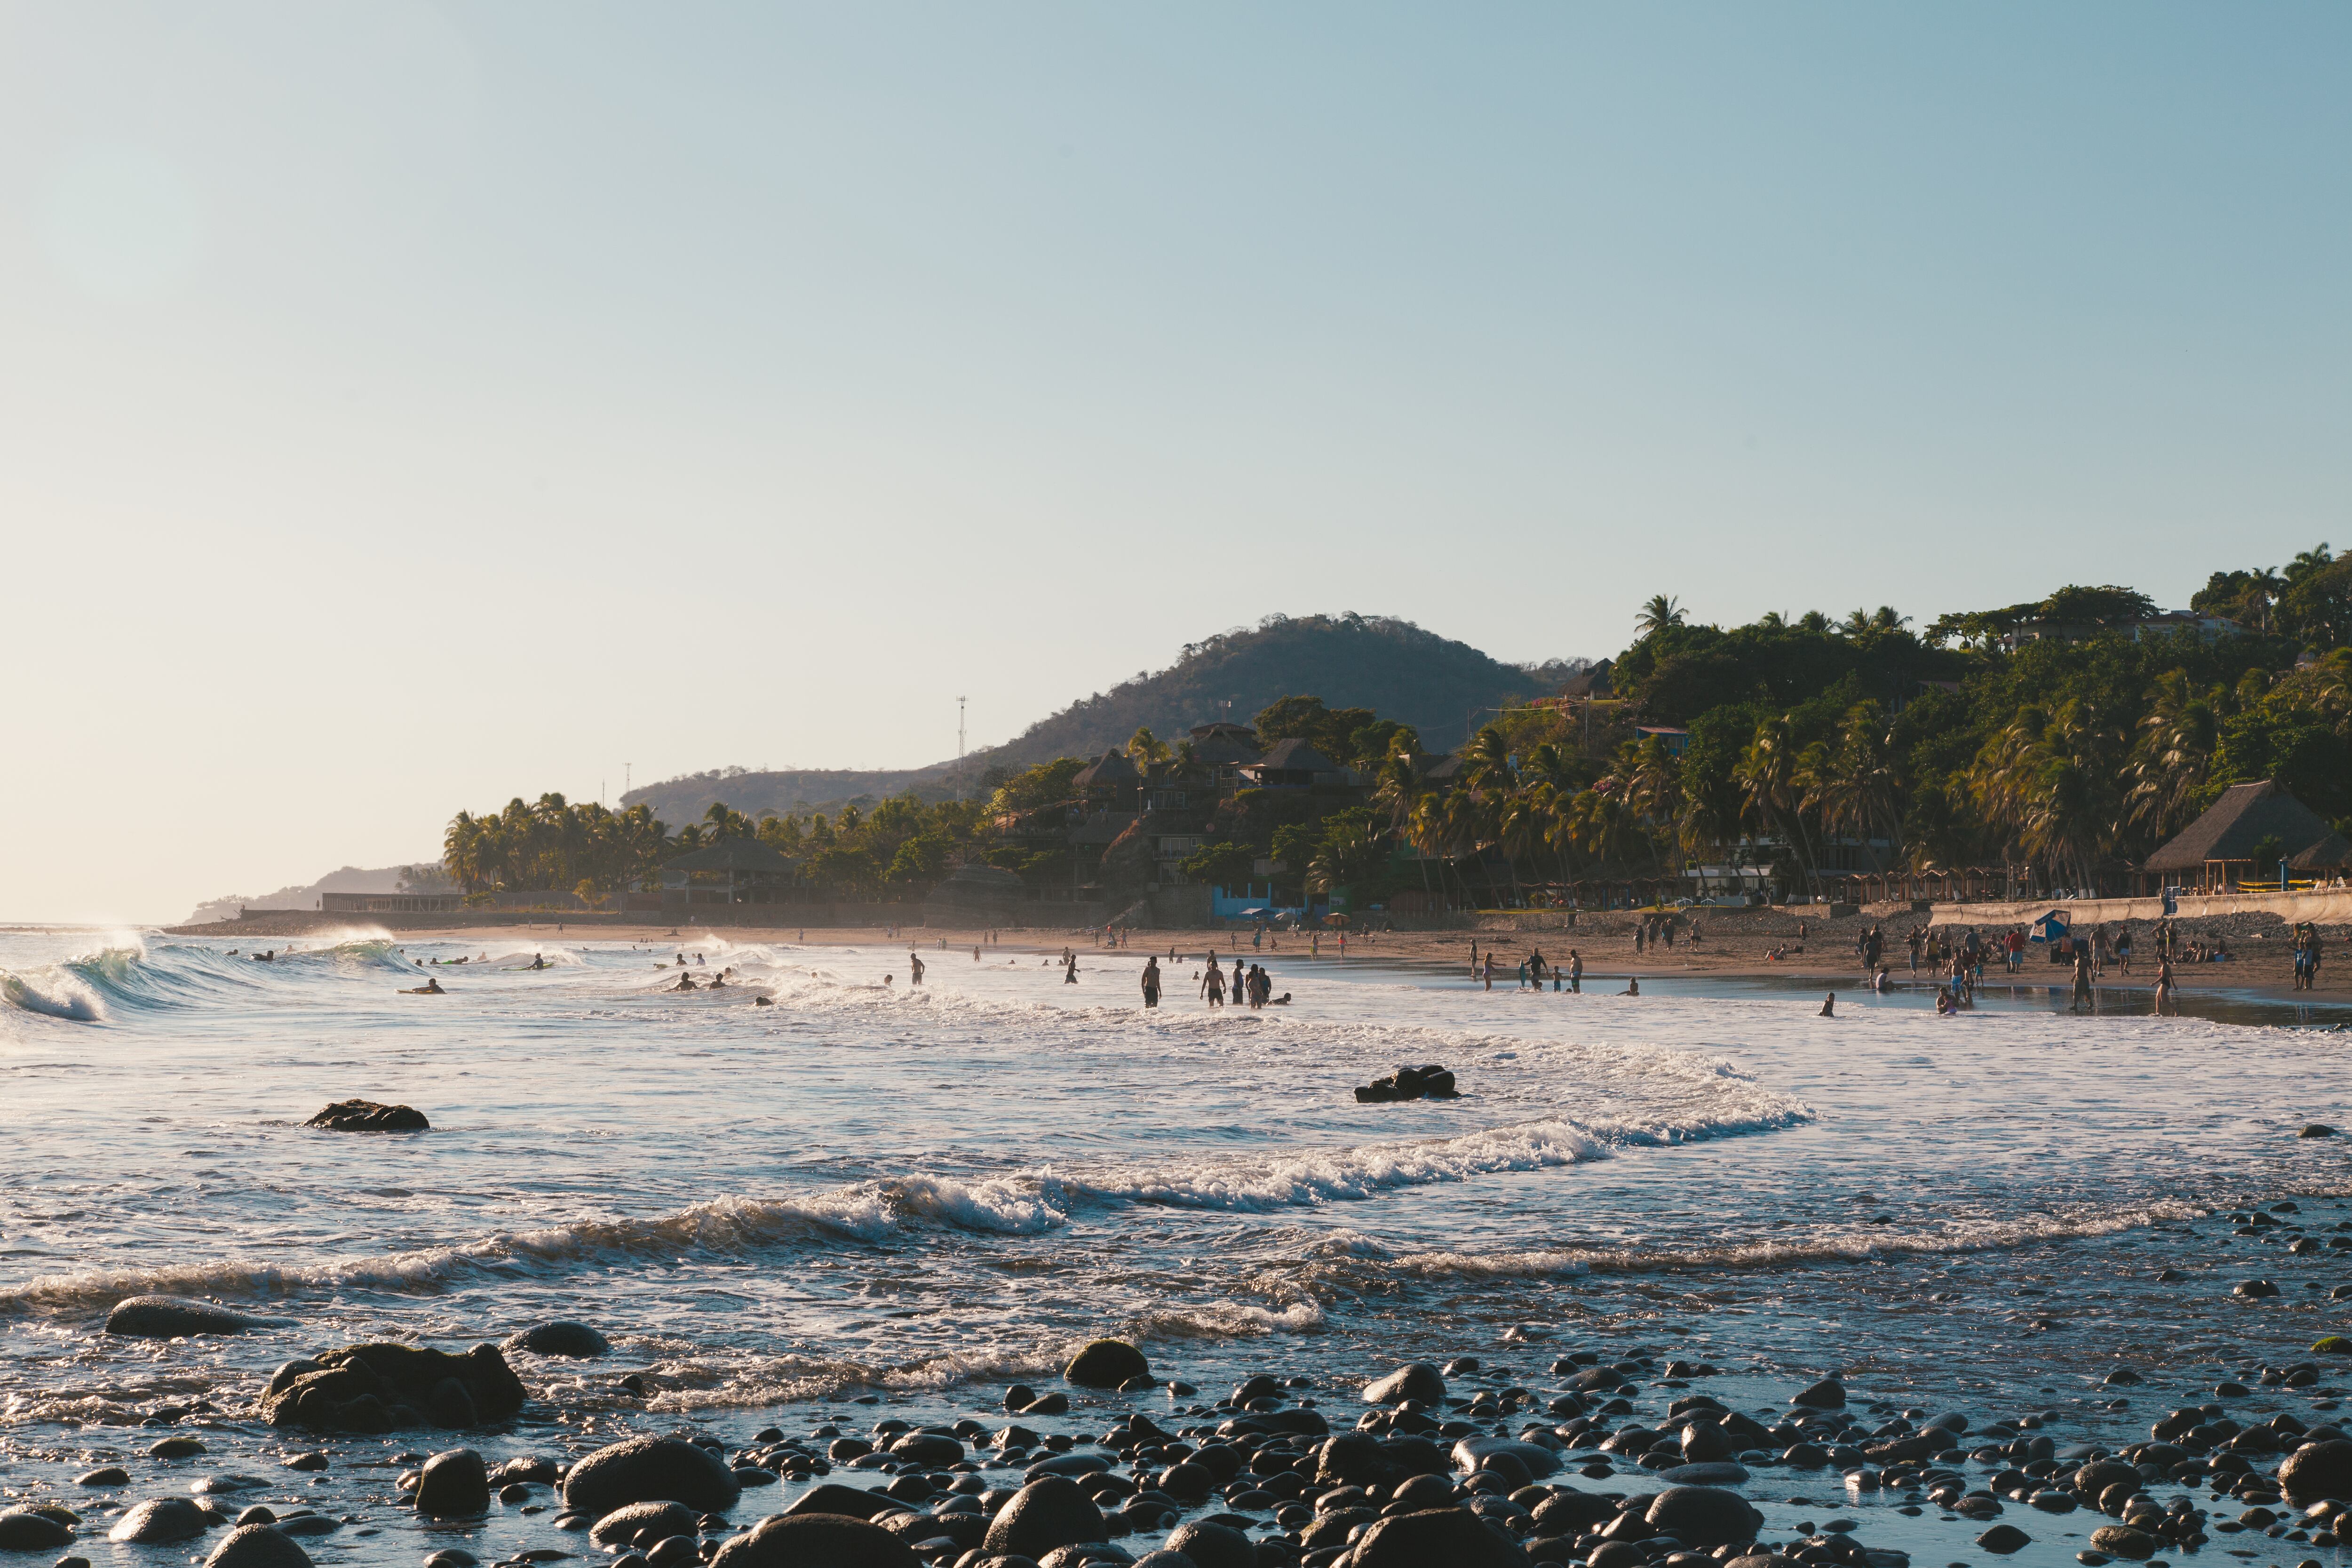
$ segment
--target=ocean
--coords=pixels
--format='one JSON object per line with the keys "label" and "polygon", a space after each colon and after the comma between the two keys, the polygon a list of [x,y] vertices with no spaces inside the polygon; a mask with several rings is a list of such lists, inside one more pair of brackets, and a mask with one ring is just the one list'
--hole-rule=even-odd
{"label": "ocean", "polygon": [[[2312,1346],[2352,1323],[2352,1184],[2343,1137],[2298,1135],[2347,1116],[2344,1034],[2305,1026],[1992,1008],[1944,1019],[1907,1000],[1847,997],[1824,1019],[1815,994],[1691,983],[1637,996],[1475,988],[1432,967],[1263,953],[1289,1006],[1210,1012],[1195,996],[1199,952],[1171,962],[1164,1005],[1138,1005],[1142,951],[1080,950],[1077,984],[1038,952],[924,946],[917,987],[907,945],[750,944],[692,932],[657,951],[530,931],[462,947],[353,930],[259,963],[225,941],[20,928],[0,935],[0,1490],[84,1512],[75,1551],[163,1563],[205,1548],[110,1545],[107,1511],[236,1473],[236,1500],[332,1512],[341,1527],[302,1542],[317,1562],[415,1563],[435,1549],[596,1551],[518,1502],[454,1531],[400,1507],[392,1468],[462,1440],[489,1455],[569,1458],[632,1433],[702,1434],[738,1450],[761,1430],[864,1432],[878,1420],[1003,1425],[1007,1384],[1051,1388],[1076,1346],[1117,1336],[1195,1393],[1071,1394],[1069,1416],[1023,1422],[1088,1444],[1126,1410],[1199,1424],[1234,1383],[1270,1372],[1343,1430],[1358,1420],[1362,1384],[1404,1362],[1476,1360],[1452,1392],[1527,1390],[1538,1419],[1580,1364],[1630,1367],[1642,1420],[1692,1390],[1757,1413],[1831,1375],[1874,1425],[1958,1411],[2113,1453],[2169,1411],[2218,1399],[2235,1421],[2328,1422],[2347,1376]],[[457,1350],[554,1319],[590,1323],[614,1348],[593,1362],[511,1354],[532,1402],[498,1430],[319,1439],[261,1425],[254,1403],[278,1363],[343,1344],[393,1339]],[[1908,1494],[1758,1463],[1741,1487],[1777,1533],[1844,1516],[1872,1548],[1929,1563],[1987,1561],[1972,1524]],[[238,1335],[157,1342],[103,1333],[112,1303],[148,1291],[208,1299],[273,1322]],[[326,1102],[354,1097],[416,1106],[430,1132],[354,1135],[303,1126]],[[2029,1563],[2072,1562],[2101,1519],[2011,1506]],[[1461,1099],[1362,1105],[1352,1088],[1421,1062],[1452,1069]],[[2318,1550],[2255,1528],[2203,1548],[2294,1564]],[[800,1485],[746,1490],[738,1526],[790,1503]],[[204,1457],[147,1458],[160,1428],[198,1436]],[[96,1492],[73,1478],[103,1461],[131,1468],[131,1486]],[[275,1468],[308,1447],[335,1457],[320,1475]],[[676,994],[677,959],[726,988]],[[417,998],[424,960],[449,994]]]}

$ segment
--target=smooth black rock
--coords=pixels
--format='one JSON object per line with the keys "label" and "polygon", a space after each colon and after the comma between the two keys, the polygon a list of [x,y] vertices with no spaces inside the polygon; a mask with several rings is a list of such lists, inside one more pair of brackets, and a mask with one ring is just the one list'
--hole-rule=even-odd
{"label": "smooth black rock", "polygon": [[1257,1559],[1255,1543],[1241,1531],[1225,1525],[1205,1522],[1192,1522],[1181,1525],[1169,1536],[1165,1543],[1167,1549],[1183,1554],[1197,1568],[1256,1568]]}
{"label": "smooth black rock", "polygon": [[1150,1362],[1132,1345],[1118,1340],[1104,1339],[1095,1341],[1083,1347],[1064,1369],[1066,1381],[1083,1386],[1113,1390],[1131,1379],[1150,1379]]}
{"label": "smooth black rock", "polygon": [[42,1514],[13,1509],[0,1513],[0,1551],[40,1551],[52,1550],[71,1543],[75,1538],[70,1527]]}
{"label": "smooth black rock", "polygon": [[698,1528],[698,1511],[672,1501],[650,1501],[629,1504],[598,1519],[591,1529],[591,1539],[599,1545],[622,1546],[632,1544],[643,1531],[653,1530],[655,1541],[677,1534],[693,1534]]}
{"label": "smooth black rock", "polygon": [[919,1568],[921,1561],[905,1541],[865,1521],[832,1513],[772,1515],[748,1532],[726,1540],[711,1562],[711,1568]]}
{"label": "smooth black rock", "polygon": [[668,1500],[706,1512],[724,1512],[735,1507],[740,1489],[730,1468],[717,1454],[679,1439],[640,1436],[594,1451],[575,1464],[564,1480],[563,1500],[569,1509],[600,1517],[631,1502]]}
{"label": "smooth black rock", "polygon": [[303,1124],[310,1127],[345,1131],[383,1132],[421,1131],[429,1130],[431,1124],[423,1113],[409,1106],[372,1102],[359,1098],[330,1103]]}
{"label": "smooth black rock", "polygon": [[2250,1280],[2238,1283],[2232,1289],[2232,1295],[2245,1299],[2264,1299],[2277,1297],[2280,1293],[2279,1288],[2273,1282],[2265,1280]]}
{"label": "smooth black rock", "polygon": [[965,1452],[962,1443],[956,1438],[940,1434],[917,1431],[904,1434],[890,1443],[887,1451],[895,1457],[936,1468],[943,1468],[963,1460]]}
{"label": "smooth black rock", "polygon": [[611,1344],[604,1334],[585,1324],[568,1320],[534,1325],[510,1335],[504,1342],[507,1349],[527,1351],[536,1355],[583,1359],[598,1358],[611,1352]]}
{"label": "smooth black rock", "polygon": [[[1163,1548],[1149,1552],[1136,1559],[1131,1568],[1200,1568],[1193,1559],[1181,1552]],[[1250,1561],[1254,1565],[1256,1560],[1254,1554]]]}
{"label": "smooth black rock", "polygon": [[1040,1557],[1057,1546],[1107,1540],[1105,1520],[1092,1499],[1068,1478],[1049,1475],[1025,1484],[992,1521],[983,1543],[989,1552]]}
{"label": "smooth black rock", "polygon": [[287,1458],[281,1462],[284,1468],[299,1471],[310,1472],[324,1471],[330,1468],[331,1460],[327,1453],[317,1451],[310,1451]]}
{"label": "smooth black rock", "polygon": [[2290,1500],[2301,1504],[2327,1498],[2352,1499],[2352,1441],[2335,1439],[2311,1443],[2295,1450],[2281,1466],[2278,1473],[2281,1485]]}
{"label": "smooth black rock", "polygon": [[1823,1379],[1790,1397],[1790,1405],[1815,1409],[1843,1409],[1846,1402],[1845,1391],[1842,1383],[1835,1379]]}
{"label": "smooth black rock", "polygon": [[1414,1400],[1433,1405],[1446,1397],[1446,1385],[1439,1370],[1429,1363],[1407,1363],[1365,1387],[1362,1397],[1367,1404],[1391,1405]]}
{"label": "smooth black rock", "polygon": [[1647,1510],[1645,1520],[1659,1534],[1673,1536],[1689,1549],[1702,1551],[1754,1539],[1763,1524],[1762,1515],[1739,1495],[1713,1486],[1675,1486],[1658,1495]]}
{"label": "smooth black rock", "polygon": [[2004,1523],[1995,1525],[1976,1538],[1976,1544],[1989,1552],[2002,1555],[2013,1553],[2032,1542],[2032,1538],[2024,1531],[2012,1525]]}
{"label": "smooth black rock", "polygon": [[2335,1129],[2327,1124],[2313,1123],[2306,1125],[2298,1131],[2298,1137],[2305,1139],[2314,1139],[2335,1136]]}
{"label": "smooth black rock", "polygon": [[1369,1526],[1347,1560],[1352,1568],[1522,1568],[1528,1559],[1513,1539],[1484,1524],[1465,1508],[1447,1508],[1386,1516]]}
{"label": "smooth black rock", "polygon": [[164,1339],[196,1336],[237,1334],[264,1321],[209,1302],[164,1295],[148,1295],[130,1298],[117,1303],[109,1313],[104,1331],[119,1336]]}
{"label": "smooth black rock", "polygon": [[2157,1539],[2139,1529],[2124,1525],[2112,1525],[2095,1530],[2090,1539],[2092,1547],[2098,1551],[2134,1561],[2143,1561],[2152,1556],[2158,1548]]}
{"label": "smooth black rock", "polygon": [[882,1498],[855,1486],[842,1486],[836,1481],[822,1481],[793,1500],[793,1506],[783,1510],[783,1514],[839,1514],[844,1519],[868,1519],[897,1505],[887,1498]]}
{"label": "smooth black rock", "polygon": [[1455,1443],[1451,1453],[1454,1466],[1466,1474],[1495,1468],[1493,1461],[1499,1458],[1515,1461],[1524,1473],[1520,1484],[1549,1475],[1559,1468],[1559,1456],[1547,1447],[1499,1437],[1465,1437]]}
{"label": "smooth black rock", "polygon": [[170,1543],[194,1539],[208,1527],[209,1518],[193,1500],[183,1498],[151,1499],[133,1506],[110,1529],[108,1538],[115,1542],[147,1544]]}
{"label": "smooth black rock", "polygon": [[425,1462],[412,1502],[418,1512],[435,1518],[468,1517],[487,1512],[490,1500],[487,1465],[480,1453],[469,1447],[436,1453]]}
{"label": "smooth black rock", "polygon": [[205,1568],[312,1568],[312,1560],[295,1540],[269,1525],[241,1525],[226,1535],[206,1559]]}
{"label": "smooth black rock", "polygon": [[108,1488],[127,1485],[130,1479],[128,1472],[120,1466],[109,1466],[89,1471],[78,1478],[78,1484],[87,1488]]}

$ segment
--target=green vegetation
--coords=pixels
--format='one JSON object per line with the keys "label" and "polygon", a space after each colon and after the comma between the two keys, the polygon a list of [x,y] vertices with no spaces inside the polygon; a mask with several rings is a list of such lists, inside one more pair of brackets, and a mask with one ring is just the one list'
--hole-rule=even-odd
{"label": "green vegetation", "polygon": [[[2322,816],[2352,825],[2352,562],[2320,545],[2283,568],[2215,573],[2192,608],[2238,624],[2182,623],[2127,586],[2066,586],[2036,602],[1943,615],[1921,634],[1892,609],[1766,616],[1743,626],[1695,624],[1672,596],[1650,599],[1596,700],[1501,700],[1448,764],[1424,754],[1414,725],[1289,689],[1253,716],[1262,743],[1297,738],[1360,773],[1361,785],[1241,790],[1210,803],[1209,774],[1191,746],[1134,724],[1120,749],[1171,788],[1189,788],[1202,846],[1176,865],[1185,879],[1237,889],[1271,863],[1278,900],[1343,892],[1360,905],[1411,889],[1491,904],[1580,879],[1671,882],[1694,865],[1765,866],[1784,892],[1841,876],[2022,867],[2029,886],[2111,885],[2233,784],[2272,777]],[[445,867],[470,894],[498,888],[611,891],[647,878],[676,855],[732,837],[754,837],[788,855],[813,894],[918,899],[959,862],[982,859],[1045,886],[1073,887],[1105,876],[1099,847],[1074,848],[1074,778],[1091,758],[1067,757],[984,773],[985,802],[927,801],[910,794],[827,812],[742,814],[718,801],[674,834],[641,805],[617,815],[551,795],[449,825]],[[1343,617],[1284,623],[1188,649],[1186,670],[1289,645],[1453,655],[1459,647],[1402,624]]]}

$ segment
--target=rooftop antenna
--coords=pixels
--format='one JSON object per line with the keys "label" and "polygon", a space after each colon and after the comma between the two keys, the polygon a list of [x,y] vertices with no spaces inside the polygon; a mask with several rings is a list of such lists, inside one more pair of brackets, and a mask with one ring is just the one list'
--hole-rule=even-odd
{"label": "rooftop antenna", "polygon": [[965,768],[966,730],[965,721],[965,707],[968,700],[964,695],[959,695],[956,700],[959,705],[958,760],[957,765],[958,798],[959,805],[963,802],[966,789]]}
{"label": "rooftop antenna", "polygon": [[632,764],[625,761],[625,787],[624,799],[625,799],[625,795],[629,792]]}

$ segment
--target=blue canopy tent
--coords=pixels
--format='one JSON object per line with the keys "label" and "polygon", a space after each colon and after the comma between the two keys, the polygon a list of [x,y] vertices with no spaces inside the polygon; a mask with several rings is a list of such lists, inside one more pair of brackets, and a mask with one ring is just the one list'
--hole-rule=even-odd
{"label": "blue canopy tent", "polygon": [[2053,910],[2033,922],[2030,940],[2036,942],[2053,942],[2067,938],[2071,933],[2070,924],[2060,911]]}

